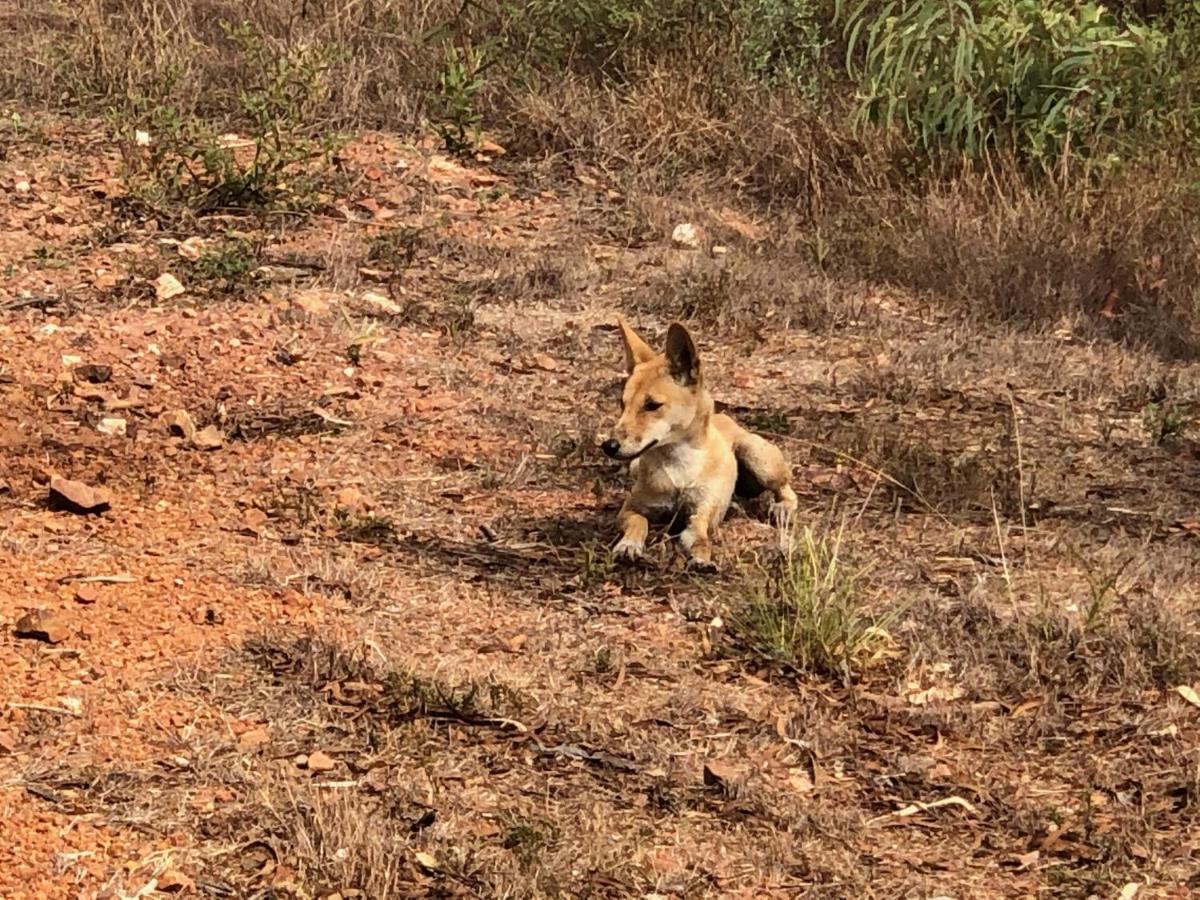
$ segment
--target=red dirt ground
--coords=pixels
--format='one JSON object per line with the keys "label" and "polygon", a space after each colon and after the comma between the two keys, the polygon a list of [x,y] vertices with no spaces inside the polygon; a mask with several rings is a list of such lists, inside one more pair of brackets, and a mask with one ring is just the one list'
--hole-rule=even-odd
{"label": "red dirt ground", "polygon": [[[908,611],[892,625],[892,649],[857,687],[786,677],[720,652],[719,591],[750,552],[769,554],[775,535],[745,516],[727,526],[717,555],[727,572],[712,588],[683,576],[664,545],[647,568],[621,573],[604,559],[623,477],[591,449],[615,409],[620,357],[611,318],[622,309],[652,333],[672,314],[655,308],[656,286],[721,261],[671,246],[668,233],[627,243],[604,224],[626,201],[609,186],[486,161],[459,163],[381,135],[365,135],[340,154],[353,180],[320,214],[300,223],[211,216],[191,235],[120,217],[119,154],[99,127],[46,120],[9,144],[0,171],[0,644],[0,893],[2,898],[384,895],[362,872],[399,857],[392,896],[1192,896],[1200,863],[1200,712],[1166,673],[1144,681],[1108,669],[1143,644],[1083,640],[1064,665],[1065,692],[1018,679],[981,632],[955,631],[966,609],[996,608],[995,630],[1050,596],[1056,609],[1078,610],[1101,575],[1124,565],[1112,591],[1120,602],[1194,612],[1200,460],[1193,442],[1156,446],[1142,429],[1147,384],[1196,385],[1198,368],[1072,339],[1070,322],[1043,334],[976,335],[919,302],[885,291],[860,291],[861,323],[820,332],[763,328],[755,339],[699,330],[714,391],[743,416],[781,419],[806,522],[835,522],[848,509],[854,553],[872,562],[872,603]],[[430,720],[384,727],[386,754],[355,729],[384,710],[341,698],[359,676],[327,679],[318,705],[288,707],[305,663],[255,669],[245,647],[315,638],[366,659],[376,689],[396,670],[439,684],[501,686],[486,726]],[[437,808],[433,826],[403,831],[378,859],[352,842],[343,807],[326,807],[329,846],[303,840],[283,809],[266,882],[236,881],[255,828],[222,824],[227,809],[275,809],[256,779],[291,798],[321,779],[291,760],[321,749],[334,757],[328,792],[367,791],[367,774],[380,769],[410,808]],[[178,243],[199,234],[216,247],[232,232],[252,234],[259,260],[281,268],[225,285],[190,272]],[[52,474],[111,490],[111,510],[82,516],[46,504]],[[367,258],[370,239],[402,226],[425,229],[402,273]],[[222,447],[203,452],[169,431],[164,418],[179,410],[223,433]],[[732,235],[729,265],[755,266],[756,241],[721,229],[731,213],[693,210],[707,229]],[[994,489],[1012,483],[1015,417],[1020,488],[1043,503],[1029,524]],[[28,610],[54,611],[66,634],[53,644],[15,633]],[[160,302],[153,281],[177,273],[188,293]],[[913,474],[925,506],[880,479]],[[112,378],[94,385],[78,376],[82,365],[110,366]],[[126,420],[123,436],[97,430],[111,416]]]}

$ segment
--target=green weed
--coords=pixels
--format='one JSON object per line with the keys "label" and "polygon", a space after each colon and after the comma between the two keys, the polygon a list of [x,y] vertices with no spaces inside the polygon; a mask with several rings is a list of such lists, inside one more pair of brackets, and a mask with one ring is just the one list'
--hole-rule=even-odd
{"label": "green weed", "polygon": [[[243,141],[220,133],[213,123],[182,112],[173,104],[146,99],[139,129],[118,126],[126,138],[125,179],[131,193],[158,212],[180,210],[202,213],[224,208],[253,209],[271,208],[310,209],[317,203],[317,190],[327,174],[335,139],[319,139],[314,114],[328,94],[326,72],[334,51],[320,46],[294,46],[270,40],[249,25],[226,26],[227,35],[247,63],[242,70],[256,75],[238,88],[236,119],[245,124],[248,135]],[[150,93],[149,97],[169,96],[171,84]]]}
{"label": "green weed", "polygon": [[729,629],[742,650],[752,657],[802,673],[849,679],[888,643],[887,620],[873,616],[860,601],[861,570],[847,567],[841,557],[842,533],[831,539],[817,537],[807,528],[794,538],[787,553],[772,563],[761,566],[741,581],[729,606]]}

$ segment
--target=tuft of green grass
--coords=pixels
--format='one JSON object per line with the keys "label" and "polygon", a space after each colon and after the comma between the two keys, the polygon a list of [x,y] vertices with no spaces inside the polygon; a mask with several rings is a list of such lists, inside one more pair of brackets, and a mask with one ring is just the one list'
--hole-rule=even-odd
{"label": "tuft of green grass", "polygon": [[395,538],[396,529],[394,524],[390,519],[372,514],[360,515],[339,510],[335,513],[338,536],[342,541],[365,544],[387,544]]}
{"label": "tuft of green grass", "polygon": [[578,582],[583,589],[591,588],[613,580],[617,567],[615,558],[611,547],[599,540],[590,540],[583,543],[577,552],[577,561],[579,569]]}
{"label": "tuft of green grass", "polygon": [[1160,445],[1185,434],[1194,423],[1195,418],[1191,409],[1183,404],[1164,401],[1148,403],[1143,410],[1143,427],[1153,444]]}
{"label": "tuft of green grass", "polygon": [[250,242],[239,238],[231,238],[222,242],[206,252],[191,265],[195,279],[213,283],[217,286],[230,287],[246,279],[258,266],[258,260],[255,248]]}
{"label": "tuft of green grass", "polygon": [[842,530],[833,537],[818,537],[807,527],[791,540],[788,551],[768,565],[760,565],[737,585],[737,595],[729,603],[729,629],[741,651],[751,657],[795,672],[850,679],[891,641],[885,627],[890,616],[883,619],[874,616],[861,601],[861,583],[866,571],[847,565],[842,556]]}
{"label": "tuft of green grass", "polygon": [[407,225],[374,234],[370,239],[367,258],[370,262],[387,266],[395,270],[402,270],[412,265],[416,260],[419,252],[429,241],[430,233],[433,229],[429,226]]}
{"label": "tuft of green grass", "polygon": [[552,824],[525,820],[514,817],[504,832],[501,844],[503,848],[512,852],[518,860],[523,870],[527,870],[536,865],[544,851],[550,848],[557,839],[557,830]]}
{"label": "tuft of green grass", "polygon": [[484,55],[479,49],[471,47],[463,49],[450,45],[445,48],[444,64],[438,80],[439,89],[433,97],[434,126],[448,151],[461,155],[469,154],[478,145],[482,118],[477,103],[477,97],[486,86],[483,74],[485,68]]}
{"label": "tuft of green grass", "polygon": [[173,95],[177,73],[167,73],[165,88],[137,100],[137,129],[112,113],[114,129],[132,140],[122,141],[125,155],[124,178],[131,194],[157,213],[207,213],[222,209],[286,209],[306,212],[318,207],[320,188],[328,181],[338,138],[324,134],[316,114],[330,94],[329,70],[337,51],[326,45],[287,44],[273,39],[248,23],[222,25],[227,40],[247,63],[236,91],[236,113],[248,133],[245,147],[224,138],[215,123],[192,115],[165,98]]}

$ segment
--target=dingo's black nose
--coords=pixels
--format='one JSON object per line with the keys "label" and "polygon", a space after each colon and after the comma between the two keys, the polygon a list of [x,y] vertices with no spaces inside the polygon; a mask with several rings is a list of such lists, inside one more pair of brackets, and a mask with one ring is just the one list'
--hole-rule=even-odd
{"label": "dingo's black nose", "polygon": [[609,438],[602,443],[600,448],[608,457],[614,457],[618,454],[620,447],[619,441]]}

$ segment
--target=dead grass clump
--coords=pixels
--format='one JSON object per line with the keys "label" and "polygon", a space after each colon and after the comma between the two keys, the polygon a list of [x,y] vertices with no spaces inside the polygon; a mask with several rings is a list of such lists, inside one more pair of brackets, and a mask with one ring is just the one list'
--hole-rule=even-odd
{"label": "dead grass clump", "polygon": [[1031,695],[1045,697],[1052,705],[1089,702],[1101,696],[1121,696],[1193,682],[1200,674],[1200,624],[1192,617],[1170,609],[1150,595],[1117,596],[1115,581],[1107,579],[1095,583],[1071,610],[1063,598],[1046,596],[1030,611],[1004,612],[1005,603],[1000,598],[973,591],[956,604],[920,611],[910,622],[908,643],[944,660],[949,658],[976,699],[1017,703]]}
{"label": "dead grass clump", "polygon": [[798,328],[823,334],[864,321],[867,313],[846,288],[813,270],[811,265],[782,250],[767,263],[747,252],[733,251],[724,263],[700,260],[680,271],[663,272],[645,291],[633,308],[666,320],[675,319],[696,323],[709,332],[729,332],[764,336],[770,332]]}
{"label": "dead grass clump", "polygon": [[1030,503],[1030,474],[1024,472],[1024,488],[1009,420],[967,421],[960,426],[961,445],[954,447],[914,441],[906,435],[920,426],[903,426],[899,429],[891,422],[856,422],[850,425],[835,423],[812,450],[816,459],[835,465],[853,460],[881,473],[880,492],[906,505],[948,513],[991,514],[993,506],[1002,514],[1020,519],[1021,502]]}
{"label": "dead grass clump", "polygon": [[383,545],[393,543],[396,535],[396,526],[389,518],[370,514],[357,514],[338,509],[335,513],[335,522],[339,539],[351,543]]}
{"label": "dead grass clump", "polygon": [[534,260],[524,264],[519,262],[503,271],[474,281],[465,286],[479,301],[507,303],[516,302],[545,301],[562,297],[570,287],[574,262],[563,258],[539,254]]}
{"label": "dead grass clump", "polygon": [[416,124],[424,92],[412,86],[434,87],[439,45],[421,39],[435,26],[451,20],[458,4],[447,2],[424,3],[417,9],[399,0],[364,5],[350,0],[306,5],[300,14],[288,3],[268,2],[249,5],[222,0],[86,0],[70,7],[38,12],[15,10],[4,15],[5,33],[21,37],[3,44],[0,89],[5,94],[53,104],[101,101],[116,107],[170,98],[184,116],[222,117],[236,107],[238,87],[259,76],[252,59],[236,53],[226,24],[249,25],[278,47],[328,48],[332,53],[328,64],[330,92],[317,114],[329,124],[343,123],[355,118]]}
{"label": "dead grass clump", "polygon": [[349,702],[378,723],[393,726],[418,719],[427,719],[486,724],[491,716],[518,715],[524,703],[517,693],[497,681],[474,681],[462,684],[450,684],[400,669],[381,667],[369,661],[367,647],[348,648],[340,644],[311,637],[289,638],[264,635],[247,640],[244,646],[245,656],[254,666],[270,674],[278,685],[297,691],[312,692],[318,698],[332,684],[370,685],[368,689],[355,688],[355,698]]}
{"label": "dead grass clump", "polygon": [[225,423],[225,432],[230,438],[245,441],[257,441],[273,436],[288,438],[309,434],[337,433],[345,427],[336,417],[316,411],[315,405],[279,400],[271,409],[246,408],[229,414]]}
{"label": "dead grass clump", "polygon": [[314,594],[340,598],[358,604],[367,604],[381,600],[386,596],[387,574],[383,567],[368,565],[350,555],[337,555],[333,553],[301,553],[291,549],[283,559],[254,555],[232,569],[230,573],[240,584],[282,590],[295,590],[306,595]]}
{"label": "dead grass clump", "polygon": [[[816,114],[802,93],[767,87],[746,79],[720,47],[700,42],[664,50],[654,61],[638,67],[626,83],[616,86],[585,75],[566,74],[529,83],[529,89],[511,96],[506,116],[513,148],[528,155],[567,154],[592,161],[607,171],[624,173],[628,189],[659,194],[696,194],[696,188],[716,186],[745,193],[774,211],[816,213],[846,185],[875,186],[882,180],[876,158],[837,124],[838,114],[827,108]],[[835,111],[840,101],[830,96],[827,101]]]}
{"label": "dead grass clump", "polygon": [[1200,267],[1200,253],[1187,236],[1187,225],[1200,211],[1200,194],[1177,181],[1174,169],[1132,171],[1095,190],[1082,186],[1032,185],[1008,171],[995,178],[968,174],[948,183],[935,182],[919,193],[862,197],[854,225],[835,254],[864,273],[920,291],[937,301],[947,301],[980,323],[1043,326],[1071,318],[1091,336],[1141,343],[1168,359],[1194,355],[1196,348],[1190,333],[1200,309],[1200,297],[1195,288]]}

